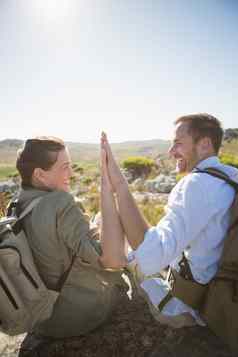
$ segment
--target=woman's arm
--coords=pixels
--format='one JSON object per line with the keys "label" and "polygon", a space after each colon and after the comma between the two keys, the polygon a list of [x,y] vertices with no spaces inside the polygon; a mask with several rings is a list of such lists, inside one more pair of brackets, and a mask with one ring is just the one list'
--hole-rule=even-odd
{"label": "woman's arm", "polygon": [[110,146],[107,140],[106,134],[104,132],[102,135],[102,144],[107,156],[107,163],[108,175],[112,184],[113,190],[116,192],[119,210],[120,218],[126,235],[129,243],[132,248],[135,249],[143,242],[145,233],[150,227],[140,212],[132,195],[129,190],[127,182],[121,172],[112,154]]}
{"label": "woman's arm", "polygon": [[126,253],[126,243],[123,230],[118,213],[111,184],[109,178],[107,170],[107,160],[106,151],[101,147],[101,206],[102,224],[101,239],[102,255],[100,259],[102,265],[106,268],[118,269],[123,268],[127,264]]}

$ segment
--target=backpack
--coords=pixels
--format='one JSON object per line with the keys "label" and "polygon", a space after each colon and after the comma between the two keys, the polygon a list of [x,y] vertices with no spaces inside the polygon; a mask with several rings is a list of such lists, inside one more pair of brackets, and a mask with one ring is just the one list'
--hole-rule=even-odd
{"label": "backpack", "polygon": [[21,227],[21,220],[29,214],[39,202],[41,198],[35,198],[30,204],[22,213],[18,219],[16,216],[4,217],[0,219],[0,331],[12,336],[31,331],[36,323],[40,322],[50,317],[56,300],[59,295],[59,291],[49,290],[45,285],[40,276],[34,263],[33,257],[24,231]]}
{"label": "backpack", "polygon": [[201,316],[211,330],[227,344],[236,355],[238,351],[238,183],[234,182],[225,173],[213,168],[209,168],[204,170],[198,170],[195,172],[202,172],[216,177],[223,180],[232,186],[236,190],[236,195],[231,210],[231,218],[230,227],[226,235],[222,254],[217,272],[213,279],[207,284],[200,284],[193,279],[191,271],[188,262],[183,253],[183,258],[180,264],[180,273],[172,269],[172,288],[170,292],[171,296],[178,298],[186,304],[199,311]]}

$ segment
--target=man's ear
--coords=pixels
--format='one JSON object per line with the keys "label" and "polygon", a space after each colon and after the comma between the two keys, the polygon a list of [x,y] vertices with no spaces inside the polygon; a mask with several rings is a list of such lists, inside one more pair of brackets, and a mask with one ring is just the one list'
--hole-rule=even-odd
{"label": "man's ear", "polygon": [[214,153],[214,150],[212,142],[210,138],[208,137],[204,137],[199,140],[199,144],[200,152],[201,153],[205,155],[208,154],[210,155]]}

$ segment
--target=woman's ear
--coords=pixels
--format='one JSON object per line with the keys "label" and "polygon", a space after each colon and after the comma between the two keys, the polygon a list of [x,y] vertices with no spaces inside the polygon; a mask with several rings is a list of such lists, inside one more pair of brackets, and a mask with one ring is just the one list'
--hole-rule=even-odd
{"label": "woman's ear", "polygon": [[40,186],[44,185],[45,181],[45,179],[44,170],[43,170],[40,168],[35,168],[32,175],[32,181],[33,185]]}

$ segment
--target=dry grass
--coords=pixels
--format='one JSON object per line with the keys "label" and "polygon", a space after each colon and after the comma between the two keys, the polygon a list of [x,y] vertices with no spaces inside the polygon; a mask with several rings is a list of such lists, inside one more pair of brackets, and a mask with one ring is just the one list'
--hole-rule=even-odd
{"label": "dry grass", "polygon": [[2,216],[6,215],[6,208],[8,203],[10,199],[10,195],[8,193],[0,192],[0,217],[4,217]]}

